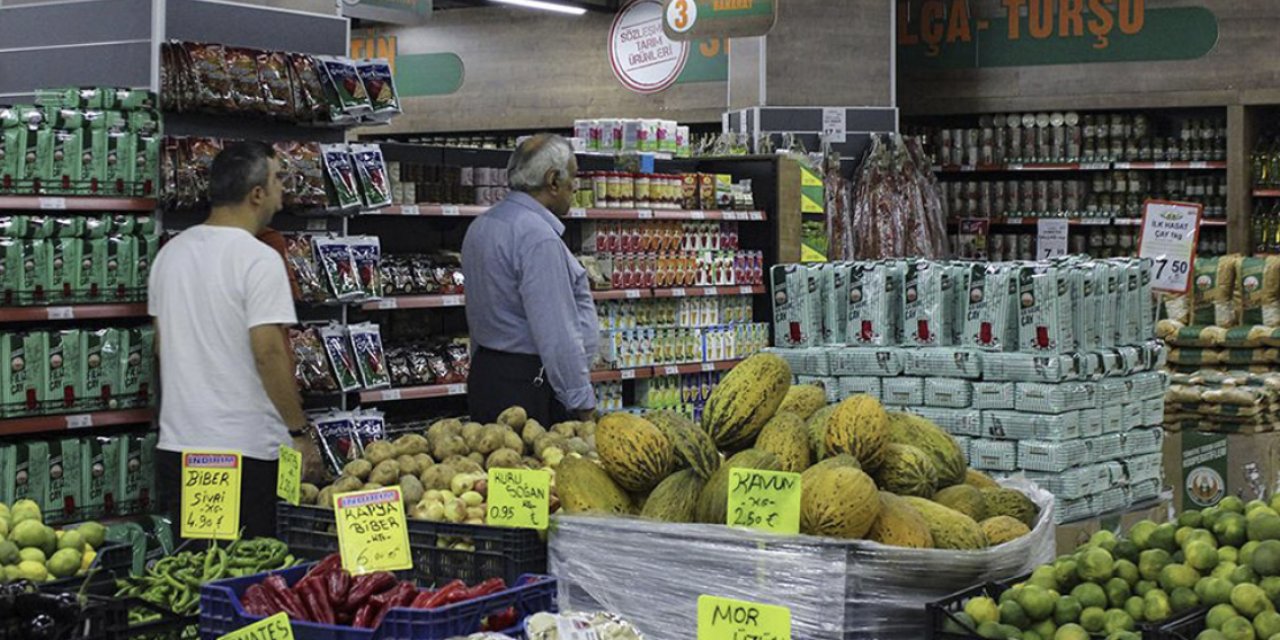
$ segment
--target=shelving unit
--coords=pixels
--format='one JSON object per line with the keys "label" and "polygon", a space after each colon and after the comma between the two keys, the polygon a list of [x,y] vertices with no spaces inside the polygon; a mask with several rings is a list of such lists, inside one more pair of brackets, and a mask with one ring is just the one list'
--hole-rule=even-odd
{"label": "shelving unit", "polygon": [[[1141,226],[1142,218],[1089,218],[1071,217],[1066,219],[1069,225],[1078,226]],[[995,217],[986,219],[991,225],[1018,226],[1036,226],[1040,219],[1064,219],[1059,217],[1029,217]],[[1202,227],[1227,227],[1227,221],[1218,219],[1202,220]],[[948,223],[955,226],[961,220],[953,219]]]}
{"label": "shelving unit", "polygon": [[1174,162],[1089,162],[1067,163],[1013,163],[989,165],[934,165],[933,170],[939,173],[968,173],[1058,171],[1096,171],[1119,170],[1227,170],[1227,161],[1176,161]]}
{"label": "shelving unit", "polygon": [[151,408],[71,414],[0,419],[0,436],[33,434],[90,428],[97,428],[147,423],[151,422],[156,417],[156,410]]}
{"label": "shelving unit", "polygon": [[63,321],[138,318],[147,317],[147,307],[145,303],[124,303],[122,304],[93,304],[50,306],[44,307],[35,306],[27,307],[0,307],[0,324],[45,321]]}
{"label": "shelving unit", "polygon": [[[572,208],[567,217],[573,219],[600,220],[685,220],[764,221],[766,217],[763,211],[673,210],[631,209],[592,209]],[[488,206],[461,205],[421,204],[407,205],[401,204],[364,212],[363,215],[382,216],[462,217],[475,217],[487,210]]]}

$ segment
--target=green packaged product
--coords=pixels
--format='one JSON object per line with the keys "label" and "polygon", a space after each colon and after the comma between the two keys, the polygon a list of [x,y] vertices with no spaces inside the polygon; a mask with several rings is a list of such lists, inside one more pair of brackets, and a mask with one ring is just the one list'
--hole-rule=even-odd
{"label": "green packaged product", "polygon": [[144,296],[148,285],[148,279],[158,250],[159,236],[149,235],[151,236],[136,236],[135,241],[135,251],[136,259],[134,273],[133,288],[136,295],[139,299]]}
{"label": "green packaged product", "polygon": [[154,359],[154,330],[148,327],[120,329],[121,344],[120,355],[121,385],[117,396],[119,408],[130,408],[148,406],[150,400],[153,363]]}
{"label": "green packaged product", "polygon": [[154,498],[154,464],[156,437],[153,432],[140,436],[121,437],[119,484],[116,496],[117,512],[122,514],[146,512]]}
{"label": "green packaged product", "polygon": [[[139,186],[135,188],[143,188],[146,195],[153,192],[159,176],[159,160],[162,141],[158,136],[137,136],[135,144],[135,151],[136,163],[133,169],[134,173],[131,182]],[[135,195],[144,195],[144,193],[138,193]]]}
{"label": "green packaged product", "polygon": [[41,238],[25,240],[22,243],[22,268],[19,273],[18,296],[19,304],[43,303],[49,291],[52,287],[51,258],[49,241]]}
{"label": "green packaged product", "polygon": [[47,474],[43,498],[39,500],[47,514],[53,515],[56,511],[60,520],[69,519],[75,515],[83,500],[82,451],[82,441],[77,438],[68,438],[46,441],[43,453],[47,458]]}
{"label": "green packaged product", "polygon": [[44,332],[44,351],[46,364],[44,389],[41,399],[42,409],[49,413],[68,413],[80,405],[82,392],[84,388],[81,344],[82,340],[81,331],[77,329]]}
{"label": "green packaged product", "polygon": [[18,289],[21,281],[22,263],[22,240],[5,237],[0,237],[0,299],[4,306],[12,306],[18,303]]}
{"label": "green packaged product", "polygon": [[2,130],[3,136],[0,140],[0,150],[2,150],[3,160],[0,164],[0,187],[7,191],[18,191],[16,182],[24,179],[25,175],[27,141],[30,131],[27,127],[17,126],[8,128]]}
{"label": "green packaged product", "polygon": [[102,284],[103,294],[114,301],[128,298],[128,290],[134,285],[137,262],[137,245],[136,238],[126,235],[111,235],[106,240],[106,259],[104,273],[105,278]]}
{"label": "green packaged product", "polygon": [[48,300],[49,304],[71,304],[77,301],[81,265],[80,255],[83,244],[79,238],[71,237],[64,237],[48,240],[50,254],[50,286]]}
{"label": "green packaged product", "polygon": [[35,184],[40,181],[42,190],[48,187],[53,175],[54,147],[54,130],[42,127],[28,133],[26,144],[26,153],[27,157],[21,177],[22,183],[18,185],[19,190],[36,191]]}
{"label": "green packaged product", "polygon": [[78,298],[83,301],[91,301],[100,300],[104,294],[103,288],[106,278],[105,274],[107,245],[105,238],[78,239],[80,244],[79,255],[80,260],[77,269],[78,279],[75,286]]}
{"label": "green packaged product", "polygon": [[44,384],[44,360],[42,351],[43,339],[39,333],[15,333],[0,334],[0,359],[5,365],[0,371],[0,379],[3,383],[3,407],[6,418],[36,414],[39,409],[39,400]]}
{"label": "green packaged product", "polygon": [[120,484],[122,441],[126,437],[92,437],[82,440],[82,485],[83,505],[92,518],[114,509]]}
{"label": "green packaged product", "polygon": [[79,361],[82,371],[79,377],[83,382],[80,395],[82,409],[87,410],[99,410],[109,408],[113,405],[113,397],[121,385],[120,346],[120,330],[113,328],[86,330],[81,332],[81,357]]}
{"label": "green packaged product", "polygon": [[47,467],[47,447],[36,446],[44,443],[32,442],[22,442],[0,447],[0,494],[8,505],[23,499],[40,500],[44,495],[46,474],[38,471]]}

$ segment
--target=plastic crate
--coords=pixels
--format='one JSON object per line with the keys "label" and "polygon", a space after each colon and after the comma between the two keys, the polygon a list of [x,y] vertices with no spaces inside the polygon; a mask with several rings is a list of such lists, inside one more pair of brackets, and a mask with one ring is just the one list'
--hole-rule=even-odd
{"label": "plastic crate", "polygon": [[[520,619],[541,611],[557,612],[557,580],[550,576],[530,574],[518,577],[512,584],[518,585],[493,595],[432,610],[397,608],[391,610],[376,629],[364,629],[294,620],[291,624],[296,640],[441,640],[479,632],[484,617],[514,607]],[[279,574],[291,586],[303,577],[312,564],[287,569],[220,581],[202,586],[201,595],[200,637],[205,640],[212,640],[263,618],[246,613],[240,599],[249,586],[260,583],[270,574]]]}
{"label": "plastic crate", "polygon": [[92,587],[98,585],[114,585],[116,580],[125,578],[131,573],[133,558],[133,548],[127,544],[107,542],[99,549],[90,568],[90,572],[84,576],[74,576],[40,584],[39,589],[46,592],[78,591],[86,582]]}
{"label": "plastic crate", "polygon": [[[116,636],[111,631],[112,627],[110,623],[115,614],[113,610],[111,600],[92,596],[86,596],[74,629],[57,636],[58,640],[115,640]],[[27,640],[33,637],[32,631],[26,620],[19,615],[13,619],[0,622],[0,640]]]}
{"label": "plastic crate", "polygon": [[[100,584],[90,587],[89,593],[106,603],[106,638],[113,640],[180,640],[193,637],[196,631],[195,627],[198,623],[198,616],[180,616],[157,604],[137,598],[118,598],[114,596],[117,587],[113,584]],[[136,624],[130,623],[130,613],[135,610],[144,610],[153,615],[153,619]]]}
{"label": "plastic crate", "polygon": [[[459,579],[471,584],[498,576],[512,584],[520,575],[546,573],[548,547],[535,530],[433,522],[409,519],[407,523],[410,546],[414,564],[413,575],[421,584],[428,585]],[[334,512],[316,507],[277,503],[277,538],[288,545],[291,553],[300,558],[317,559],[338,551]],[[474,547],[474,551],[449,548],[450,543],[464,540]]]}

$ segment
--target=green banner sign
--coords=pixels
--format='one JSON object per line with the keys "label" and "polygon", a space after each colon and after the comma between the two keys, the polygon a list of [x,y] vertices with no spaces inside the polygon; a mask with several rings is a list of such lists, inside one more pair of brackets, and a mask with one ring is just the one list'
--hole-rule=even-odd
{"label": "green banner sign", "polygon": [[712,38],[750,37],[764,35],[772,29],[777,17],[777,0],[663,0],[664,30],[668,38],[683,41]]}
{"label": "green banner sign", "polygon": [[897,34],[898,60],[903,69],[952,69],[1194,59],[1204,56],[1215,47],[1219,36],[1217,17],[1204,7],[1147,8],[1144,0],[1004,0],[1002,15],[973,16],[968,0],[899,0]]}

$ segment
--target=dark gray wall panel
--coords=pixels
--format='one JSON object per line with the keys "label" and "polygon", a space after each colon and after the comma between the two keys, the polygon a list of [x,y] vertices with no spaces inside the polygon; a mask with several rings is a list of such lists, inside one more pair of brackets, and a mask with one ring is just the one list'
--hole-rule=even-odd
{"label": "dark gray wall panel", "polygon": [[147,87],[150,83],[150,70],[151,49],[148,42],[48,50],[4,52],[0,55],[0,98],[0,102],[11,103],[21,101],[26,98],[15,98],[7,94],[31,94],[35,89],[68,86],[110,86]]}
{"label": "dark gray wall panel", "polygon": [[0,56],[4,50],[99,42],[146,39],[151,38],[150,0],[86,0],[75,2],[29,4],[0,7]]}
{"label": "dark gray wall panel", "polygon": [[347,32],[347,20],[334,16],[326,16],[199,0],[166,0],[166,37],[171,39],[213,42],[247,47],[333,55],[348,55]]}

